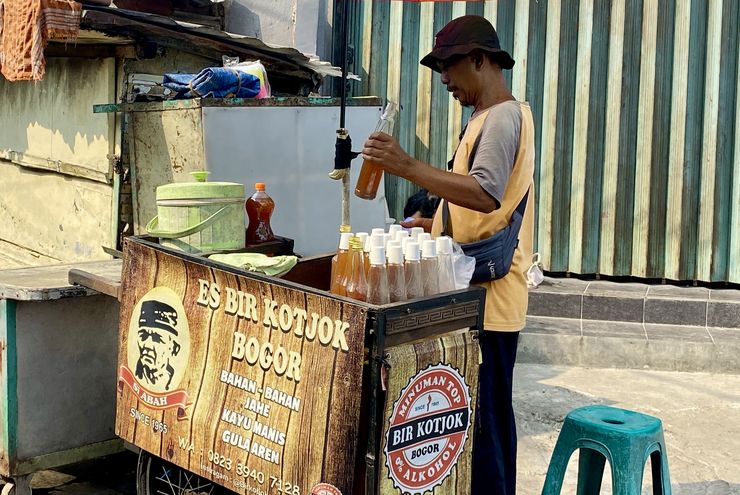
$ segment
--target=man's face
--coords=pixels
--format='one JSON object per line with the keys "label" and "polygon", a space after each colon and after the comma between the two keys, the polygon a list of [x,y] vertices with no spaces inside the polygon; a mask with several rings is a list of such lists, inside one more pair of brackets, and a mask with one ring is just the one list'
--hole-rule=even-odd
{"label": "man's face", "polygon": [[453,98],[457,99],[462,106],[469,106],[475,103],[474,85],[475,79],[475,64],[469,55],[457,55],[437,63],[441,74],[441,82],[446,86],[448,91],[452,93]]}
{"label": "man's face", "polygon": [[169,332],[156,328],[140,327],[138,334],[138,344],[140,355],[140,360],[144,365],[153,370],[163,370],[168,363],[173,354],[173,345],[174,341],[173,337]]}

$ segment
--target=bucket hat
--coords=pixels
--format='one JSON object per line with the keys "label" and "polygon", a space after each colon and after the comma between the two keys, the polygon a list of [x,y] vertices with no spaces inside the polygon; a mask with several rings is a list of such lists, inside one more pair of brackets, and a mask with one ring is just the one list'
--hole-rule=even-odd
{"label": "bucket hat", "polygon": [[495,61],[504,69],[511,69],[515,63],[509,53],[501,49],[499,39],[494,27],[486,18],[475,15],[465,15],[452,20],[437,33],[433,50],[420,60],[421,64],[439,73],[438,63],[457,55],[466,55],[476,49],[480,49],[495,54]]}

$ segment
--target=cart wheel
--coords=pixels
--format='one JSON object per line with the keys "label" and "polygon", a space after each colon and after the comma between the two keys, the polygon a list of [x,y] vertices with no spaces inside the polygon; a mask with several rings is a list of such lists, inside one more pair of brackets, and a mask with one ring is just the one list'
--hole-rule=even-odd
{"label": "cart wheel", "polygon": [[[235,493],[228,490],[219,485],[179,467],[160,458],[141,450],[139,456],[137,466],[137,495],[232,495]],[[6,495],[3,491],[2,495]]]}

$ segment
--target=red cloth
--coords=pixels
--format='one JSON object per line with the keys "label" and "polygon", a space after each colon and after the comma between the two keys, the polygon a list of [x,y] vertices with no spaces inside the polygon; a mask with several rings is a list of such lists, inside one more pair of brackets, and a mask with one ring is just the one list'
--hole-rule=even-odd
{"label": "red cloth", "polygon": [[45,61],[43,51],[49,39],[72,41],[78,37],[82,7],[80,3],[70,0],[0,0],[0,71],[9,81],[30,80],[41,81],[45,72]]}

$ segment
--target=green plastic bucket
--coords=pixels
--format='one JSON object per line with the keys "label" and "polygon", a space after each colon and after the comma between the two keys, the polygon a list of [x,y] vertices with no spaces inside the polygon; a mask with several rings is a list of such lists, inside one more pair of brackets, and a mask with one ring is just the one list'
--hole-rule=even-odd
{"label": "green plastic bucket", "polygon": [[206,182],[207,172],[192,172],[197,182],[187,183],[176,183],[159,186],[156,191],[157,215],[147,224],[146,229],[151,235],[159,238],[162,245],[191,253],[233,250],[245,248],[245,233],[246,219],[244,206],[245,196],[244,184],[225,182]]}

